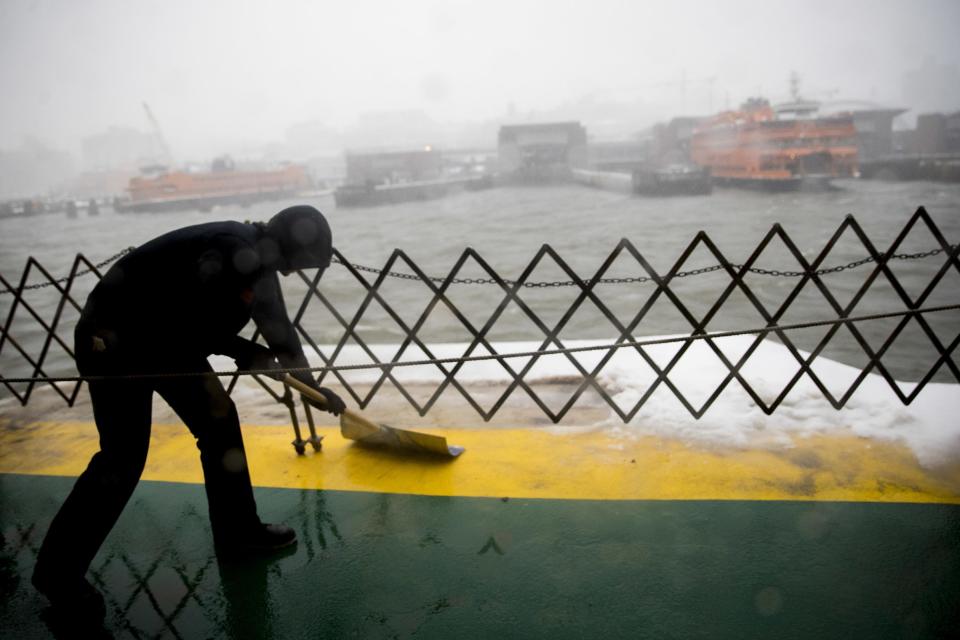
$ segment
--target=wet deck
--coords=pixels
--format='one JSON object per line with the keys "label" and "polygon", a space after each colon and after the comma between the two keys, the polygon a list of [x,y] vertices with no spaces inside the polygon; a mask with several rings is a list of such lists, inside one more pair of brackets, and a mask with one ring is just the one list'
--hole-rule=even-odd
{"label": "wet deck", "polygon": [[[193,439],[181,424],[156,424],[145,478],[93,565],[91,577],[108,599],[107,632],[117,637],[359,637],[363,638],[538,637],[733,637],[758,638],[941,637],[957,623],[960,594],[960,464],[927,470],[904,447],[853,437],[820,437],[798,440],[792,448],[709,449],[653,437],[631,437],[609,432],[560,433],[534,429],[445,429],[450,441],[468,448],[455,462],[408,457],[355,447],[326,426],[323,452],[296,457],[289,425],[246,425],[244,430],[262,518],[295,526],[301,541],[292,553],[272,561],[220,562],[213,553],[197,451]],[[0,614],[4,637],[68,636],[77,629],[55,617],[29,585],[29,575],[47,525],[96,445],[96,429],[90,422],[10,420],[0,420],[0,576],[5,594]]]}

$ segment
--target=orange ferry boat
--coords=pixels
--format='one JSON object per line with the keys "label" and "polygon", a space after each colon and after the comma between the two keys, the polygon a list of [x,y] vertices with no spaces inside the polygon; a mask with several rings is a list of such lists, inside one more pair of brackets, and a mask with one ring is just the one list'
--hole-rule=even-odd
{"label": "orange ferry boat", "polygon": [[115,209],[124,212],[148,212],[189,209],[210,210],[214,205],[227,204],[250,204],[258,201],[279,199],[310,188],[310,180],[304,168],[298,165],[287,165],[275,170],[252,171],[236,169],[233,161],[228,158],[218,158],[213,163],[210,171],[197,172],[181,171],[168,172],[162,167],[147,169],[147,174],[131,178],[128,188],[129,199],[115,201]]}
{"label": "orange ferry boat", "polygon": [[781,109],[779,115],[764,99],[751,99],[738,111],[723,112],[702,122],[693,133],[691,144],[691,158],[698,165],[709,168],[715,181],[754,187],[788,190],[813,185],[826,186],[831,179],[856,176],[858,167],[856,132],[851,116],[811,117],[812,109]]}

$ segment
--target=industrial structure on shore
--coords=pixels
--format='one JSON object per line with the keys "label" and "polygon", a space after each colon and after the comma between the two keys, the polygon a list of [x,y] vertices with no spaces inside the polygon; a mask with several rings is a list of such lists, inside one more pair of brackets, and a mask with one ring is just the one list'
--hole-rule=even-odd
{"label": "industrial structure on shore", "polygon": [[[919,114],[914,130],[895,129],[895,119],[907,110],[854,101],[822,103],[802,99],[795,90],[792,100],[776,105],[755,97],[738,109],[707,116],[678,116],[622,140],[592,140],[584,123],[571,121],[506,124],[499,128],[495,148],[438,149],[429,143],[417,148],[346,151],[342,161],[333,157],[319,180],[307,165],[285,163],[236,165],[226,156],[213,160],[209,169],[177,168],[156,119],[145,105],[164,162],[148,164],[130,178],[117,171],[101,170],[66,195],[24,198],[0,202],[0,217],[98,211],[108,204],[123,212],[193,209],[208,211],[218,205],[249,205],[259,201],[332,193],[338,206],[372,206],[438,198],[464,190],[488,188],[495,185],[575,182],[593,187],[650,196],[709,194],[714,185],[786,189],[828,185],[835,178],[960,182],[960,112]],[[98,141],[98,149],[114,139]],[[118,130],[113,137],[130,133]]]}
{"label": "industrial structure on shore", "polygon": [[539,123],[501,126],[498,136],[498,161],[499,173],[505,180],[542,182],[570,179],[572,170],[587,167],[588,147],[586,128],[578,122],[559,122],[555,123]]}

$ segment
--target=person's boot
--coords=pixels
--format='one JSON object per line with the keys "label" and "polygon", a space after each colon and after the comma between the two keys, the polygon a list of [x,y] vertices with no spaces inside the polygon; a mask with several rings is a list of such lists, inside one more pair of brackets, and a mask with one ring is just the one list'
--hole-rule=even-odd
{"label": "person's boot", "polygon": [[297,537],[295,531],[291,528],[281,524],[261,524],[260,526],[244,531],[226,532],[219,535],[215,533],[215,544],[218,551],[233,555],[248,555],[270,553],[289,548],[297,543]]}
{"label": "person's boot", "polygon": [[48,599],[53,609],[67,616],[88,621],[102,621],[106,613],[105,603],[102,594],[85,579],[81,576],[68,577],[46,570],[39,564],[34,570],[31,580],[34,587]]}

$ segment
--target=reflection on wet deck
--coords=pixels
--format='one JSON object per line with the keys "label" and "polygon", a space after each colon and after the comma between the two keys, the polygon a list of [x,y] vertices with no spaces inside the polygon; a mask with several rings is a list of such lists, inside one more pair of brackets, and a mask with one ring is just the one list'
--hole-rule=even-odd
{"label": "reflection on wet deck", "polygon": [[[95,561],[90,576],[106,597],[109,615],[98,636],[123,638],[332,637],[390,638],[511,637],[680,637],[736,635],[743,637],[936,637],[952,624],[960,588],[960,509],[957,505],[754,501],[617,501],[474,498],[295,489],[256,489],[263,518],[292,524],[301,538],[297,548],[283,557],[227,561],[214,556],[201,485],[144,481]],[[0,610],[5,637],[98,637],[68,621],[56,618],[28,581],[45,528],[73,482],[70,478],[0,474],[0,578],[5,594]]]}

